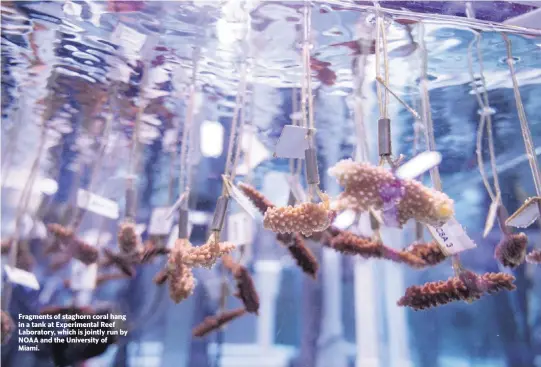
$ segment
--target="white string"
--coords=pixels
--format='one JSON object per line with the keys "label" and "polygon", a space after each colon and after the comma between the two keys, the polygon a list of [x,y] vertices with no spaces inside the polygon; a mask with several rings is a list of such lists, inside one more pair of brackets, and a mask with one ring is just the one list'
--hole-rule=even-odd
{"label": "white string", "polygon": [[531,133],[522,101],[514,67],[514,62],[512,54],[512,47],[511,42],[506,34],[502,32],[502,36],[506,44],[507,56],[507,63],[511,74],[516,105],[525,147],[533,178],[537,196],[541,196],[541,174],[535,151]]}

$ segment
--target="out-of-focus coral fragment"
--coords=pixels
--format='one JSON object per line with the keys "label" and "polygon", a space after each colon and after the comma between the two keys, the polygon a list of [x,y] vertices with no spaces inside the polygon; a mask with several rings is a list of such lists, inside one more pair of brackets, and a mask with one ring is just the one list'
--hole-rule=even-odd
{"label": "out-of-focus coral fragment", "polygon": [[259,301],[259,297],[253,280],[247,268],[235,262],[229,255],[225,255],[222,259],[224,267],[228,269],[236,280],[237,288],[237,293],[234,295],[242,301],[245,308],[248,312],[258,314],[260,304]]}
{"label": "out-of-focus coral fragment", "polygon": [[511,268],[515,268],[524,262],[526,255],[528,239],[525,233],[521,233],[517,234],[505,234],[495,249],[494,255],[498,262],[500,262],[504,266]]}
{"label": "out-of-focus coral fragment", "polygon": [[195,327],[192,331],[192,335],[195,337],[203,337],[212,332],[218,329],[222,326],[243,315],[247,312],[244,308],[238,308],[230,311],[226,311],[215,316],[210,316],[204,319],[202,323]]}
{"label": "out-of-focus coral fragment", "polygon": [[533,250],[526,256],[526,260],[528,263],[535,264],[541,264],[541,250]]}

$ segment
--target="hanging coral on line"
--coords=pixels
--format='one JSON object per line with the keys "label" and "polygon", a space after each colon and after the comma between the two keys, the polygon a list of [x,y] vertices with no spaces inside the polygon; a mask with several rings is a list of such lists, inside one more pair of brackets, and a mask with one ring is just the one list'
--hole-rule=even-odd
{"label": "hanging coral on line", "polygon": [[[389,186],[397,180],[393,173],[381,167],[377,167],[365,162],[355,162],[349,158],[339,162],[329,169],[328,173],[337,179],[339,184],[345,188],[333,204],[333,209],[340,210],[350,209],[359,212],[364,212],[370,209],[381,210],[385,204],[380,192],[381,188]],[[413,219],[425,224],[434,225],[441,225],[451,218],[454,213],[452,200],[444,193],[425,187],[419,181],[405,179],[401,181],[405,191],[403,197],[398,204],[398,211],[397,216],[398,224],[401,228],[408,220]]]}

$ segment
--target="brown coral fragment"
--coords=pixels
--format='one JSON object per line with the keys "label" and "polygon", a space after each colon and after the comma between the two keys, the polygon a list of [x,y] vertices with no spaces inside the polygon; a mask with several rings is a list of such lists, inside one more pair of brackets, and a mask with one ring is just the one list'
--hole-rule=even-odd
{"label": "brown coral fragment", "polygon": [[128,260],[121,255],[113,253],[110,249],[105,248],[103,251],[106,259],[116,266],[122,272],[129,277],[133,278],[135,275],[135,269],[129,260]]}
{"label": "brown coral fragment", "polygon": [[2,310],[0,315],[1,339],[1,343],[2,345],[6,344],[9,340],[15,327],[15,325],[10,315],[6,312]]}
{"label": "brown coral fragment", "polygon": [[163,285],[167,280],[169,276],[169,274],[167,270],[166,269],[162,269],[154,276],[153,281],[156,285]]}
{"label": "brown coral fragment", "polygon": [[541,264],[541,250],[533,250],[526,256],[526,260],[528,263],[535,264]]}
{"label": "brown coral fragment", "polygon": [[226,311],[215,316],[210,316],[204,319],[202,323],[195,327],[192,331],[192,335],[195,337],[203,337],[211,332],[216,330],[220,328],[220,327],[245,314],[246,310],[243,308],[237,308],[237,309]]}
{"label": "brown coral fragment", "polygon": [[445,281],[429,282],[419,286],[414,286],[408,287],[404,296],[396,303],[400,306],[404,306],[409,307],[415,310],[422,310],[461,300],[468,302],[472,302],[480,298],[485,294],[493,294],[503,290],[513,291],[516,287],[513,283],[515,279],[512,275],[501,273],[486,273],[480,276],[468,271],[467,277],[469,284],[475,284],[475,287],[468,287],[460,277],[452,277]]}
{"label": "brown coral fragment", "polygon": [[193,293],[195,286],[195,280],[191,268],[180,262],[177,262],[176,259],[170,257],[170,263],[168,263],[169,275],[168,273],[169,285],[169,290],[170,298],[177,304],[188,297]]}
{"label": "brown coral fragment", "polygon": [[139,253],[138,255],[138,259],[139,263],[143,264],[152,261],[155,257],[169,254],[170,250],[168,248],[161,246],[157,246],[151,243],[147,243],[144,247]]}
{"label": "brown coral fragment", "polygon": [[436,241],[433,241],[428,243],[415,243],[408,247],[405,251],[417,257],[422,259],[428,266],[433,266],[438,264],[442,262],[446,259],[446,255],[442,252],[441,248]]}
{"label": "brown coral fragment", "polygon": [[71,250],[73,253],[73,258],[77,259],[87,265],[94,263],[98,260],[98,252],[97,248],[79,239],[73,238],[71,245]]}
{"label": "brown coral fragment", "polygon": [[524,262],[526,255],[528,239],[525,233],[521,233],[517,234],[510,234],[504,235],[495,249],[494,255],[497,261],[501,263],[504,266],[511,268],[515,268]]}
{"label": "brown coral fragment", "polygon": [[140,248],[141,244],[141,240],[137,232],[136,227],[134,222],[130,221],[125,221],[120,224],[118,235],[118,244],[121,251],[125,253],[132,253],[136,251]]}
{"label": "brown coral fragment", "polygon": [[74,237],[74,234],[72,230],[59,224],[53,223],[47,225],[47,229],[51,234],[53,238],[52,242],[45,249],[45,254],[53,253],[59,251],[63,247],[69,244]]}
{"label": "brown coral fragment", "polygon": [[224,255],[222,259],[224,267],[228,269],[236,280],[237,290],[235,296],[241,300],[245,308],[248,312],[258,314],[259,306],[260,306],[259,297],[253,280],[247,268],[235,262],[229,255]]}
{"label": "brown coral fragment", "polygon": [[[26,271],[31,272],[33,267],[35,263],[35,259],[30,250],[29,245],[27,241],[20,241],[17,246],[16,267]],[[1,252],[3,256],[9,254],[13,241],[10,239],[2,241],[2,245]]]}
{"label": "brown coral fragment", "polygon": [[267,210],[276,206],[262,194],[250,185],[241,182],[238,186],[241,191],[246,195],[257,209],[264,215]]}
{"label": "brown coral fragment", "polygon": [[311,250],[306,245],[302,236],[298,234],[277,234],[277,241],[286,247],[291,256],[296,262],[303,272],[315,279],[319,268],[319,265],[315,256]]}

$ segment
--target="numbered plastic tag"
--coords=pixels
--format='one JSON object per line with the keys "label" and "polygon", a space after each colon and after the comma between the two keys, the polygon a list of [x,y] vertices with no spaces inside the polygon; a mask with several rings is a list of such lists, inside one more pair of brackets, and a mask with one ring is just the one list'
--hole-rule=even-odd
{"label": "numbered plastic tag", "polygon": [[465,232],[460,224],[454,217],[440,227],[436,227],[427,225],[427,227],[440,246],[443,252],[448,256],[470,249],[477,247],[477,246],[469,237]]}
{"label": "numbered plastic tag", "polygon": [[87,290],[91,290],[95,288],[96,284],[98,269],[97,263],[86,265],[78,260],[74,259],[71,265],[71,276],[70,283],[71,289],[78,291]]}
{"label": "numbered plastic tag", "polygon": [[77,195],[77,204],[79,207],[100,215],[104,216],[111,219],[119,219],[119,209],[118,204],[113,201],[97,195],[88,192],[88,191],[79,188]]}
{"label": "numbered plastic tag", "polygon": [[228,241],[233,243],[237,245],[248,245],[252,243],[254,233],[253,228],[253,222],[251,217],[247,214],[243,212],[239,212],[241,213],[232,214],[228,217],[227,234]]}
{"label": "numbered plastic tag", "polygon": [[528,227],[541,215],[540,210],[541,201],[541,197],[534,197],[528,199],[517,211],[506,220],[506,225],[518,228],[524,228]]}
{"label": "numbered plastic tag", "polygon": [[316,130],[292,125],[286,125],[282,131],[275,149],[274,157],[305,159],[305,152],[309,147],[309,141],[307,138],[308,133],[311,129],[314,133]]}
{"label": "numbered plastic tag", "polygon": [[298,178],[298,176],[292,175],[287,175],[286,178],[292,193],[297,201],[298,202],[306,202],[306,193],[300,182]]}
{"label": "numbered plastic tag", "polygon": [[39,282],[34,274],[18,268],[14,268],[7,265],[5,265],[6,276],[12,283],[16,283],[35,290],[39,290],[40,288]]}
{"label": "numbered plastic tag", "polygon": [[500,196],[498,192],[498,196],[495,199],[491,204],[488,212],[485,225],[483,234],[483,238],[486,238],[491,230],[493,228],[500,204]]}
{"label": "numbered plastic tag", "polygon": [[168,235],[171,231],[171,229],[174,220],[173,216],[169,216],[171,209],[168,207],[160,207],[154,209],[151,216],[148,233],[151,235],[162,236]]}
{"label": "numbered plastic tag", "polygon": [[440,153],[435,151],[426,151],[417,155],[399,167],[396,172],[396,176],[401,179],[413,179],[419,176],[440,164],[442,160],[442,157]]}

